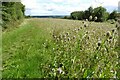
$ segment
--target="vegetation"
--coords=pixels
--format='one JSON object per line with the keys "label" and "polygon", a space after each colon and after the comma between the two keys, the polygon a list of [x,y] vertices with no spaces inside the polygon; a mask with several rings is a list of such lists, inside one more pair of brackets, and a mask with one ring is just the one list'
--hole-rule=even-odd
{"label": "vegetation", "polygon": [[[107,21],[109,19],[118,20],[116,19],[117,17],[117,12],[115,11],[111,12],[113,13],[108,13],[104,7],[100,6],[101,7],[94,8],[94,9],[91,7],[88,8],[88,10],[82,11],[75,11],[71,13],[70,18],[76,20],[83,20],[88,19],[89,21],[93,21],[102,22]],[[90,15],[91,17],[93,19],[90,19]],[[69,19],[69,17],[64,17],[67,18]],[[95,18],[95,17],[97,17],[96,21]]]}
{"label": "vegetation", "polygon": [[20,2],[2,2],[2,16],[3,24],[2,25],[3,29],[5,29],[9,27],[13,26],[17,24],[21,21],[23,20],[24,16],[25,6]]}
{"label": "vegetation", "polygon": [[118,51],[120,50],[118,46],[118,35],[119,25],[115,26],[115,24],[111,24],[106,22],[102,23],[83,21],[66,20],[62,19],[37,19],[33,18],[35,19],[26,19],[24,23],[19,27],[14,30],[8,32],[4,32],[3,35],[3,50],[2,48],[3,56],[3,78],[62,78],[113,78],[117,78],[120,76],[119,69],[120,69],[118,59],[119,59],[119,55]]}
{"label": "vegetation", "polygon": [[[23,21],[25,14],[24,16],[25,6],[20,2],[3,2],[2,5],[2,13],[3,23],[2,25],[3,29],[9,28],[13,29],[9,31],[3,31],[2,34],[2,66],[3,68],[2,73],[2,77],[5,78],[12,78],[10,79],[17,78],[62,78],[119,78],[120,74],[119,71],[120,73],[119,58],[120,46],[119,42],[120,37],[118,36],[120,29],[120,25],[114,20],[117,20],[116,17],[120,16],[116,11],[113,11],[113,12],[109,14],[104,7],[99,7],[95,8],[89,7],[88,10],[82,11],[78,11],[72,12],[70,16],[66,16],[63,18],[68,19],[74,19],[72,20],[57,19],[53,19],[41,18],[42,19],[35,18],[31,18],[31,16],[26,16],[26,18],[22,24],[18,26],[18,24],[22,21]],[[110,24],[108,19],[110,19],[111,24]],[[14,26],[18,28],[14,28],[11,26]],[[76,20],[82,20],[78,21],[74,21]],[[102,23],[97,23],[99,22],[104,22]],[[103,21],[108,21],[109,22],[105,22]],[[97,22],[92,22],[92,21],[96,21]],[[83,20],[85,20],[87,21],[82,21]]]}

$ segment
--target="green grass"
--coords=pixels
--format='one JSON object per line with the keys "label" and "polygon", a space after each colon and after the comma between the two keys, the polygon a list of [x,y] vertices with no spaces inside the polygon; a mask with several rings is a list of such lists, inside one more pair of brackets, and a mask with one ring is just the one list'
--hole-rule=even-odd
{"label": "green grass", "polygon": [[[44,78],[52,77],[77,78],[118,78],[119,73],[117,72],[120,67],[118,65],[118,52],[117,43],[118,33],[116,28],[115,28],[115,24],[105,23],[99,23],[91,22],[86,22],[84,23],[89,24],[89,27],[84,27],[83,21],[66,20],[60,19],[28,19],[30,20],[26,20],[26,23],[15,29],[11,31],[5,32],[4,31],[2,36],[3,36],[2,40],[3,46],[2,52],[3,60],[3,75],[2,73],[3,78]],[[112,40],[111,44],[108,40],[111,40],[106,37],[107,30],[108,31],[110,31],[112,37],[111,42]],[[97,49],[96,50],[99,37],[101,42]],[[112,29],[115,29],[115,33],[112,33]]]}

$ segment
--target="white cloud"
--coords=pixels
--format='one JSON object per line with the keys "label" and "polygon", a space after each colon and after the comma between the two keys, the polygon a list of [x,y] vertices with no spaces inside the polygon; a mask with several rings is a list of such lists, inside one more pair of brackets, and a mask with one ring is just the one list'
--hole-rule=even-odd
{"label": "white cloud", "polygon": [[93,6],[94,8],[99,6],[101,5],[105,7],[107,6],[111,6],[112,8],[112,6],[117,7],[118,5],[118,1],[120,0],[22,0],[22,3],[27,7],[25,8],[30,10],[31,11],[26,11],[26,14],[30,14],[31,13],[33,15],[49,15],[50,13],[50,15],[54,14],[52,15],[59,14],[57,15],[65,14],[69,14],[73,11],[84,10],[88,8],[89,6]]}

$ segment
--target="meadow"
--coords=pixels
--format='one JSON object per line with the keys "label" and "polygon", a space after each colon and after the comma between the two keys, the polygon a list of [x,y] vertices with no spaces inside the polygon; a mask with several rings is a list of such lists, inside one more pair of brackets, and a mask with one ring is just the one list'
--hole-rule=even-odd
{"label": "meadow", "polygon": [[118,46],[118,32],[119,26],[116,26],[116,23],[112,24],[108,22],[102,22],[104,23],[96,22],[83,21],[75,20],[55,19],[49,18],[50,19],[44,18],[39,18],[41,19],[34,18],[30,18],[32,19],[25,19],[24,23],[19,26],[13,30],[3,32],[2,37],[2,43],[3,47],[2,49],[3,69],[2,74],[3,78],[62,78],[114,78],[118,78],[120,75],[118,71],[120,68],[118,64],[118,58],[119,60],[118,52],[120,49]]}

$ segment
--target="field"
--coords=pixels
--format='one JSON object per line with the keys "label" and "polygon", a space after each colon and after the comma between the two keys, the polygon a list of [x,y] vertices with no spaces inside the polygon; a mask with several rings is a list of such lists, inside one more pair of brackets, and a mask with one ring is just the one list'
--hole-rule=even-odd
{"label": "field", "polygon": [[118,43],[118,29],[115,24],[111,24],[107,22],[102,23],[83,21],[74,20],[54,19],[39,19],[35,18],[33,19],[26,19],[23,24],[22,24],[18,27],[16,29],[5,32],[3,32],[2,37],[3,35],[2,41],[3,47],[2,51],[3,61],[3,75],[2,73],[3,78],[56,78],[61,78],[59,77],[68,78],[117,78],[120,74],[118,71],[120,67],[118,65],[118,50],[119,50],[117,45]]}

